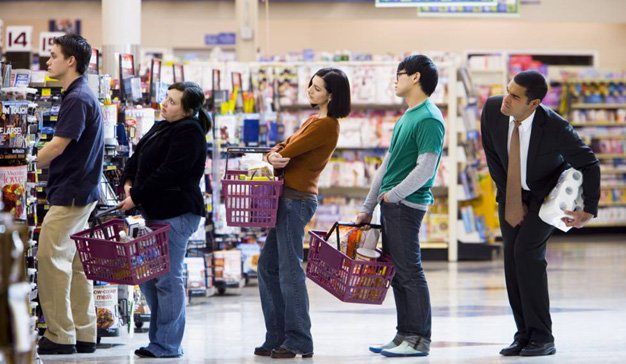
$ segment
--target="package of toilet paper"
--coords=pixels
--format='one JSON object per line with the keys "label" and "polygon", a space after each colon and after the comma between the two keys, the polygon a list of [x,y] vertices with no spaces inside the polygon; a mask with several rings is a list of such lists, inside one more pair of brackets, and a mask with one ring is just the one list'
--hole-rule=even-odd
{"label": "package of toilet paper", "polygon": [[565,232],[569,231],[570,227],[566,226],[561,218],[569,216],[565,214],[564,210],[575,211],[582,210],[584,207],[582,196],[582,186],[583,176],[581,172],[573,168],[569,168],[561,174],[555,187],[546,198],[541,207],[539,213],[539,217],[545,222]]}

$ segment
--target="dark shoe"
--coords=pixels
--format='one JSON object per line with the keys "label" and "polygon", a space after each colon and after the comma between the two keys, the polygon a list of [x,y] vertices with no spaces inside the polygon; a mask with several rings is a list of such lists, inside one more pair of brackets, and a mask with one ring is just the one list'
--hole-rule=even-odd
{"label": "dark shoe", "polygon": [[540,343],[532,341],[520,351],[520,356],[541,356],[552,355],[556,353],[556,349],[553,342],[544,343]]}
{"label": "dark shoe", "polygon": [[151,352],[146,349],[147,348],[142,347],[142,348],[135,350],[134,354],[140,357],[145,358],[156,358],[156,356]]}
{"label": "dark shoe", "polygon": [[[273,349],[271,352],[271,358],[278,359],[294,358],[297,354],[285,348],[282,347],[277,349]],[[311,358],[313,357],[313,353],[310,353],[306,354],[302,354],[302,358]]]}
{"label": "dark shoe", "polygon": [[77,341],[76,344],[76,349],[78,353],[94,353],[96,350],[96,343]]}
{"label": "dark shoe", "polygon": [[500,355],[507,356],[515,356],[519,355],[522,350],[527,344],[526,342],[515,340],[511,345],[505,348],[504,348],[500,351]]}
{"label": "dark shoe", "polygon": [[260,347],[256,347],[254,351],[254,354],[258,356],[270,357],[272,353],[272,350],[270,349],[265,348],[261,346]]}
{"label": "dark shoe", "polygon": [[135,350],[134,354],[142,358],[179,358],[183,355],[169,355],[157,356],[146,348],[142,347],[136,350]]}
{"label": "dark shoe", "polygon": [[53,342],[45,337],[42,337],[38,343],[37,353],[40,355],[66,354],[72,354],[76,353],[76,349],[75,345],[67,344],[58,344]]}

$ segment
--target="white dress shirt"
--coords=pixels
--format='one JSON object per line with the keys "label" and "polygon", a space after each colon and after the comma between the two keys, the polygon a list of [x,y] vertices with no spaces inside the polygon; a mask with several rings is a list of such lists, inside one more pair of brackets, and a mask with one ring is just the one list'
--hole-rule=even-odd
{"label": "white dress shirt", "polygon": [[[528,118],[522,121],[519,128],[520,144],[520,156],[521,178],[521,185],[523,190],[530,191],[526,181],[527,175],[527,160],[533,120],[535,115],[534,111]],[[510,148],[511,139],[513,131],[515,126],[514,117],[511,115],[509,124],[507,150],[508,152]]]}

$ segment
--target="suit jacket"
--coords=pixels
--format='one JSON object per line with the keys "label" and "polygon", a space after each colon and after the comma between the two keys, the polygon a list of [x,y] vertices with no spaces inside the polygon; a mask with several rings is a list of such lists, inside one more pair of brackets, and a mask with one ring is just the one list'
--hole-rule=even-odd
{"label": "suit jacket", "polygon": [[[570,124],[550,108],[540,105],[536,110],[532,126],[527,161],[527,183],[533,197],[542,202],[555,186],[559,177],[564,170],[572,167],[582,172],[583,176],[583,189],[584,211],[597,216],[597,212],[600,193],[600,171],[599,162],[591,148],[584,143]],[[486,155],[489,172],[497,187],[497,198],[498,203],[505,203],[508,160],[508,141],[509,117],[501,113],[502,96],[488,98],[482,111],[481,124],[482,142]]]}

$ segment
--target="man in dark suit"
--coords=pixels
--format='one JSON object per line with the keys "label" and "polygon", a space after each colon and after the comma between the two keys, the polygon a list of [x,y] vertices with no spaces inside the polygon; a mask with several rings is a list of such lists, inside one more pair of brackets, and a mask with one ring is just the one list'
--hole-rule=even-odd
{"label": "man in dark suit", "polygon": [[483,109],[481,121],[482,139],[490,174],[496,185],[499,216],[504,246],[505,277],[508,295],[517,328],[513,343],[508,347],[501,350],[500,354],[506,356],[518,355],[525,356],[551,355],[556,352],[552,335],[546,267],[546,244],[555,228],[539,219],[538,213],[544,199],[555,186],[560,175],[566,169],[572,167],[582,172],[584,209],[579,211],[566,211],[567,217],[563,219],[565,225],[580,228],[597,214],[600,186],[600,172],[599,163],[591,149],[585,145],[569,123],[549,108],[540,104],[547,91],[547,85],[543,76],[535,71],[520,72],[508,85],[505,97],[489,97]]}

